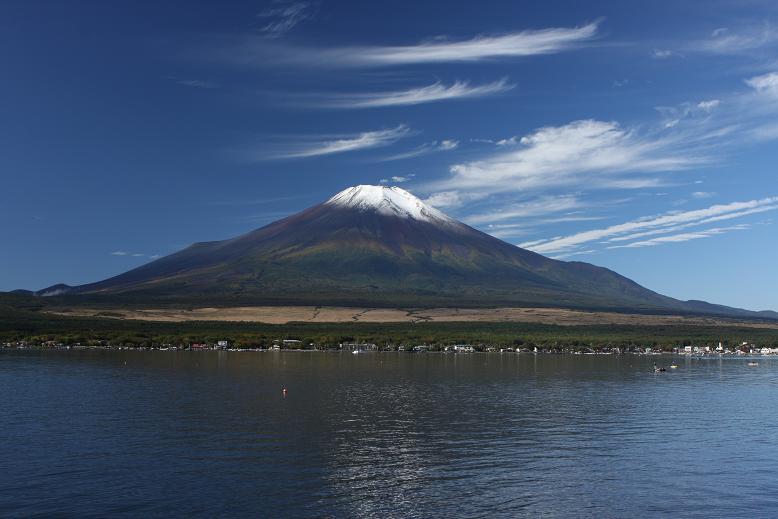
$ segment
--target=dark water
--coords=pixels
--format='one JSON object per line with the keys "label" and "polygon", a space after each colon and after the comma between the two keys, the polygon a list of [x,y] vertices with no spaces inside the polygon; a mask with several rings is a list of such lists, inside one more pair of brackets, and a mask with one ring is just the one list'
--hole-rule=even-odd
{"label": "dark water", "polygon": [[761,359],[758,368],[748,368],[744,359],[677,359],[679,370],[656,375],[649,371],[655,358],[631,356],[572,356],[496,354],[457,355],[396,353],[353,355],[336,353],[41,352],[0,352],[0,431],[0,516],[87,516],[444,517],[632,517],[663,516],[777,517],[778,507],[778,359]]}

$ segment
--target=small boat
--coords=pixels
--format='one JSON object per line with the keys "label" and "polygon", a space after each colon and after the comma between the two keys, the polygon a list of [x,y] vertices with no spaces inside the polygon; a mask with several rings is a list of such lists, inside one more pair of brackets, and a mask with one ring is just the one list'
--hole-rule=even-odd
{"label": "small boat", "polygon": [[354,351],[353,349],[351,353],[354,354],[359,354],[360,352],[360,350],[356,349]]}
{"label": "small boat", "polygon": [[671,367],[669,368],[673,369],[677,369],[678,366],[674,364],[673,364],[669,366]]}
{"label": "small boat", "polygon": [[655,363],[654,366],[654,371],[655,373],[664,372],[666,371],[666,368],[662,367],[657,367]]}
{"label": "small boat", "polygon": [[759,366],[759,363],[755,361],[751,361],[747,363],[747,366],[751,367],[755,367]]}

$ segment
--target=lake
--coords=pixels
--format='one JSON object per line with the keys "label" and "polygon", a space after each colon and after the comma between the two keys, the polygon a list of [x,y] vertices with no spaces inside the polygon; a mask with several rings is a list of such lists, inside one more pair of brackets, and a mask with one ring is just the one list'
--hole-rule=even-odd
{"label": "lake", "polygon": [[[281,352],[39,351],[0,351],[0,429],[5,437],[0,448],[0,516],[102,516],[429,517],[649,517],[778,517],[778,358],[759,358],[759,367],[748,367],[744,358],[613,355],[454,354]],[[653,362],[679,368],[655,375]]]}

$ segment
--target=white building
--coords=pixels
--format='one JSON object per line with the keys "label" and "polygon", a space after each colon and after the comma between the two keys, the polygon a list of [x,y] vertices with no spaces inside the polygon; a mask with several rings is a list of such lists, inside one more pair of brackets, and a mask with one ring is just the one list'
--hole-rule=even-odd
{"label": "white building", "polygon": [[355,342],[353,343],[343,343],[339,344],[340,348],[344,350],[351,351],[357,350],[362,351],[376,351],[379,349],[377,345],[373,343],[359,343]]}

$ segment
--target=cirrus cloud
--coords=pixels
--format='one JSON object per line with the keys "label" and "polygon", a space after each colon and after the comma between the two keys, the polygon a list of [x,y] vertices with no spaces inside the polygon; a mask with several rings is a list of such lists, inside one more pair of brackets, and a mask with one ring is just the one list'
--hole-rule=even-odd
{"label": "cirrus cloud", "polygon": [[737,54],[749,52],[778,43],[778,33],[767,23],[759,25],[752,25],[733,28],[721,27],[712,31],[709,37],[698,41],[692,44],[690,49],[713,54]]}
{"label": "cirrus cloud", "polygon": [[445,38],[437,38],[411,45],[387,46],[355,46],[324,48],[295,47],[269,44],[265,38],[245,36],[224,41],[214,50],[197,52],[199,56],[208,55],[219,61],[248,66],[286,65],[299,66],[313,66],[323,68],[364,67],[380,67],[435,63],[474,62],[492,59],[523,57],[556,53],[577,48],[597,37],[599,22],[593,22],[582,26],[570,28],[559,27],[534,30],[527,30],[492,36],[478,36],[464,40],[452,40]]}
{"label": "cirrus cloud", "polygon": [[272,7],[265,9],[257,15],[258,18],[269,20],[259,29],[268,39],[275,39],[281,37],[302,22],[313,18],[315,13],[314,6],[311,2],[289,2],[282,0],[275,0]]}
{"label": "cirrus cloud", "polygon": [[479,85],[472,85],[467,81],[456,81],[448,86],[439,82],[427,86],[398,91],[389,91],[368,93],[338,94],[323,97],[320,101],[315,101],[313,105],[324,108],[357,109],[412,105],[449,100],[478,98],[506,92],[512,89],[516,86],[508,83],[504,78],[498,81]]}
{"label": "cirrus cloud", "polygon": [[400,160],[407,159],[430,154],[430,153],[450,151],[457,149],[459,145],[459,141],[453,140],[441,140],[422,144],[411,150],[393,155],[384,157],[377,159],[380,162]]}
{"label": "cirrus cloud", "polygon": [[297,138],[292,142],[284,142],[262,147],[258,150],[238,152],[242,158],[251,161],[306,158],[329,155],[387,146],[412,133],[409,127],[404,124],[393,128],[336,136],[302,137]]}
{"label": "cirrus cloud", "polygon": [[[539,253],[566,253],[574,251],[584,245],[604,240],[611,241],[627,241],[651,235],[671,232],[697,225],[703,225],[724,220],[739,218],[749,215],[778,209],[778,196],[741,202],[734,202],[727,204],[718,204],[702,209],[680,212],[673,212],[651,217],[646,217],[607,227],[580,232],[571,235],[522,243],[521,246]],[[611,247],[623,247],[628,245],[619,245]],[[656,241],[657,245],[663,241]]]}
{"label": "cirrus cloud", "polygon": [[778,73],[774,72],[750,78],[744,81],[757,92],[760,93],[778,96]]}
{"label": "cirrus cloud", "polygon": [[[500,151],[479,160],[451,166],[451,178],[440,182],[439,187],[451,189],[470,189],[496,191],[520,191],[529,189],[568,186],[591,181],[593,176],[597,176],[601,186],[607,186],[609,182],[634,181],[634,178],[621,179],[623,173],[648,173],[683,169],[705,162],[705,157],[681,152],[673,149],[674,143],[671,139],[639,135],[637,131],[623,128],[615,121],[578,120],[559,127],[544,127],[518,139],[499,141],[500,146],[509,147],[509,151]],[[618,187],[628,187],[628,183],[621,182]],[[645,187],[646,183],[640,182],[638,187]]]}

